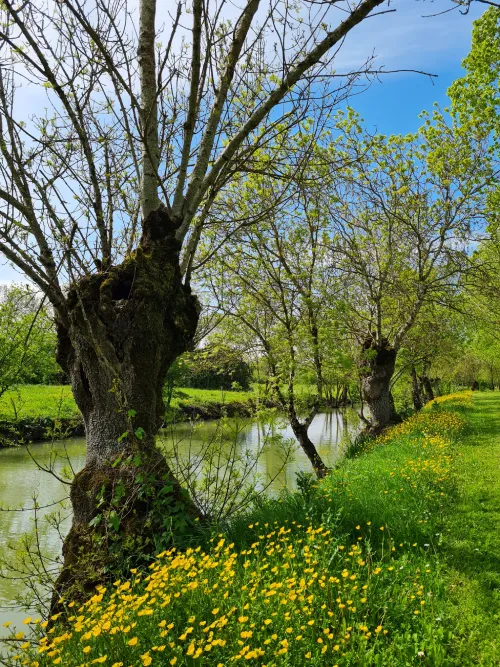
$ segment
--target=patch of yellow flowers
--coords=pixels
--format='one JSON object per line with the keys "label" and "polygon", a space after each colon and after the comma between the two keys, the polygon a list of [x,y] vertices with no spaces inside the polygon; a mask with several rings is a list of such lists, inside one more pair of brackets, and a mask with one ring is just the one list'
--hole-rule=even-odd
{"label": "patch of yellow flowers", "polygon": [[432,404],[440,406],[447,403],[446,407],[470,407],[472,400],[472,392],[468,391],[439,397],[431,402],[421,411],[414,414],[404,421],[384,431],[375,441],[375,445],[380,444],[394,440],[401,436],[414,435],[418,436],[422,434],[426,435],[457,436],[463,431],[467,423],[466,419],[461,415],[452,411],[440,410],[432,411]]}
{"label": "patch of yellow flowers", "polygon": [[379,598],[399,581],[403,591],[399,602],[411,617],[424,611],[417,596],[423,595],[422,575],[408,566],[395,568],[392,560],[374,567],[363,547],[362,528],[358,526],[358,538],[351,544],[340,544],[329,529],[292,522],[286,525],[250,524],[255,540],[239,552],[220,535],[208,553],[199,548],[181,553],[172,550],[159,555],[146,577],[135,571],[132,580],[115,582],[109,590],[101,586],[87,603],[73,610],[66,628],[57,626],[41,637],[37,648],[26,641],[15,657],[19,664],[34,667],[53,665],[80,667],[103,664],[112,667],[147,667],[151,665],[183,665],[202,664],[220,667],[237,663],[268,666],[284,664],[285,656],[294,664],[335,665],[350,655],[364,653],[388,634],[383,620],[386,612]]}
{"label": "patch of yellow flowers", "polygon": [[452,402],[456,405],[462,405],[468,407],[471,405],[473,392],[470,390],[461,392],[453,393],[437,397],[430,402],[431,405],[433,403],[440,404]]}

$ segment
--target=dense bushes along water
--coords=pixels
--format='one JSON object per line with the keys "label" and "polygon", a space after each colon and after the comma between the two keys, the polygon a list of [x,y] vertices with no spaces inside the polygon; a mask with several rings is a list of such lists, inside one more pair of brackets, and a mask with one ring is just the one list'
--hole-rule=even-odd
{"label": "dense bushes along water", "polygon": [[470,393],[445,397],[369,444],[364,454],[345,462],[320,484],[305,476],[300,480],[301,492],[266,501],[249,515],[236,521],[201,545],[183,552],[172,550],[160,554],[147,571],[130,571],[126,577],[98,590],[86,604],[78,607],[69,601],[69,623],[57,624],[45,635],[46,622],[29,618],[24,622],[35,638],[26,639],[21,631],[13,637],[12,664],[74,667],[101,664],[117,667],[160,665],[198,665],[223,666],[235,664],[274,665],[454,665],[448,650],[452,635],[442,614],[444,595],[439,550],[444,515],[454,496],[454,463],[456,447],[466,427],[466,413],[471,400]]}

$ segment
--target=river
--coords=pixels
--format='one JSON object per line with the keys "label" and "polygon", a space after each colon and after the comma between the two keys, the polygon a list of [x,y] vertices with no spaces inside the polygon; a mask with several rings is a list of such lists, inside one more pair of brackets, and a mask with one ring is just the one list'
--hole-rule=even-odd
{"label": "river", "polygon": [[[265,488],[267,493],[276,494],[285,487],[295,488],[297,471],[310,471],[310,465],[304,453],[298,447],[294,447],[292,456],[283,463],[283,451],[294,439],[290,427],[279,423],[271,429],[269,424],[247,419],[238,421],[229,419],[222,444],[223,456],[220,458],[220,427],[218,422],[205,422],[193,427],[186,423],[178,424],[173,431],[167,430],[162,434],[161,445],[171,458],[172,466],[186,468],[191,460],[191,475],[199,478],[206,473],[198,463],[209,442],[216,453],[214,465],[222,476],[227,469],[229,461],[236,460],[238,465],[248,465],[248,482],[256,488]],[[0,522],[0,558],[10,556],[12,544],[33,533],[35,515],[34,511],[17,511],[23,508],[32,508],[35,497],[39,507],[45,507],[38,512],[40,550],[51,559],[57,557],[61,550],[61,536],[41,518],[49,512],[60,511],[65,518],[62,525],[63,531],[68,530],[70,519],[69,507],[57,503],[67,496],[69,487],[51,475],[40,470],[24,448],[0,449]],[[342,455],[342,441],[355,434],[359,428],[359,422],[353,409],[318,414],[312,422],[309,433],[324,461],[331,467]],[[75,473],[84,465],[85,451],[85,438],[75,438],[64,442],[33,444],[30,450],[38,463],[45,468],[53,467],[55,473],[63,477],[69,461]],[[8,632],[2,624],[9,619],[18,626],[25,614],[10,608],[20,583],[0,578],[0,637]]]}

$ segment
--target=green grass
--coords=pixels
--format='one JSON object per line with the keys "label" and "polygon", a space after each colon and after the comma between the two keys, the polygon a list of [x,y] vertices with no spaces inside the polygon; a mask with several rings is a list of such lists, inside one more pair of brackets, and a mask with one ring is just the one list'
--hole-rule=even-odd
{"label": "green grass", "polygon": [[171,403],[171,407],[177,407],[179,402],[200,403],[242,403],[252,398],[256,398],[257,394],[253,391],[232,391],[210,390],[187,388],[176,388]]}
{"label": "green grass", "polygon": [[177,397],[175,395],[172,402],[175,406],[175,402],[182,399],[184,397],[178,397],[179,392],[180,393],[186,394],[186,398],[195,399],[202,401],[227,402],[241,402],[246,400],[250,397],[256,395],[250,391],[232,391],[210,390],[187,388],[180,388],[176,389]]}
{"label": "green grass", "polygon": [[67,385],[21,385],[5,392],[0,398],[0,420],[13,421],[17,418],[44,418],[71,417],[78,415],[78,411],[71,392],[71,387]]}
{"label": "green grass", "polygon": [[[70,619],[72,635],[65,626],[47,637],[48,651],[33,656],[40,667],[59,664],[69,667],[98,664],[138,667],[248,664],[263,667],[324,667],[402,667],[420,665],[437,667],[500,666],[500,393],[475,394],[471,403],[459,398],[425,410],[372,443],[361,456],[345,461],[320,484],[304,476],[300,492],[259,502],[252,512],[222,527],[212,536],[197,535],[198,548],[163,553],[144,574],[130,574],[95,596]],[[13,664],[34,664],[26,647]]]}
{"label": "green grass", "polygon": [[[73,612],[71,634],[64,625],[46,638],[47,651],[34,656],[40,667],[122,663],[127,667],[182,665],[229,666],[237,663],[273,667],[335,667],[405,667],[412,664],[443,667],[500,665],[499,611],[500,495],[500,394],[474,395],[473,408],[460,399],[429,408],[391,431],[356,458],[345,461],[320,484],[304,477],[300,492],[260,502],[251,513],[223,527],[209,539],[200,534],[198,548],[164,553],[143,573],[117,575],[122,579]],[[17,664],[33,664],[25,647]]]}
{"label": "green grass", "polygon": [[[52,419],[61,418],[72,418],[79,414],[69,385],[21,385],[5,392],[0,398],[0,420],[9,421],[26,418],[48,418]],[[258,397],[259,385],[255,384],[250,391],[232,391],[210,390],[187,388],[176,388],[171,403],[170,412],[175,412],[181,403],[192,407],[228,404],[243,404]],[[298,385],[297,390],[298,397],[311,394],[311,388],[305,385]]]}
{"label": "green grass", "polygon": [[440,547],[443,557],[444,581],[447,601],[445,613],[453,630],[451,650],[456,665],[500,665],[500,414],[500,393],[479,393],[474,395],[474,409],[470,415],[470,431],[461,444],[455,467],[458,487],[457,499],[446,519],[446,527]]}
{"label": "green grass", "polygon": [[[21,385],[18,387],[7,391],[0,399],[0,420],[12,421],[18,418],[47,418],[70,417],[78,415],[78,411],[69,385]],[[245,392],[194,389],[188,388],[178,388],[172,402],[172,407],[177,407],[181,401],[189,403],[224,403],[243,402],[256,395],[253,391]]]}

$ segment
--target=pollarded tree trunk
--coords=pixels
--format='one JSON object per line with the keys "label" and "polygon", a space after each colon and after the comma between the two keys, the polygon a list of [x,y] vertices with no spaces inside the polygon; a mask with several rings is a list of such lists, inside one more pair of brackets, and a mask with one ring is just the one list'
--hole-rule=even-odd
{"label": "pollarded tree trunk", "polygon": [[63,547],[64,563],[53,600],[53,610],[57,608],[59,596],[83,598],[98,583],[102,583],[117,557],[129,565],[154,552],[158,539],[168,526],[200,516],[198,510],[181,489],[155,445],[155,438],[164,416],[163,389],[166,373],[176,357],[191,347],[198,320],[199,309],[197,300],[182,282],[179,266],[179,243],[174,239],[175,227],[164,210],[160,209],[147,216],[140,245],[122,264],[83,279],[70,288],[66,314],[58,324],[58,361],[70,377],[75,399],[84,419],[87,441],[86,465],[73,481],[70,494],[73,510],[73,524]]}
{"label": "pollarded tree trunk", "polygon": [[361,383],[363,399],[368,405],[371,415],[371,422],[370,433],[376,434],[381,432],[386,427],[398,421],[398,416],[395,409],[394,402],[390,388],[390,382],[395,369],[397,351],[385,341],[380,344],[376,343],[370,338],[363,347],[365,357],[363,362],[364,370]]}
{"label": "pollarded tree trunk", "polygon": [[424,390],[427,402],[434,400],[434,392],[429,378],[426,374],[422,378],[422,383]]}
{"label": "pollarded tree trunk", "polygon": [[419,383],[415,367],[412,363],[410,371],[412,386],[412,397],[414,408],[417,411],[421,410],[423,406],[422,398],[420,391]]}

